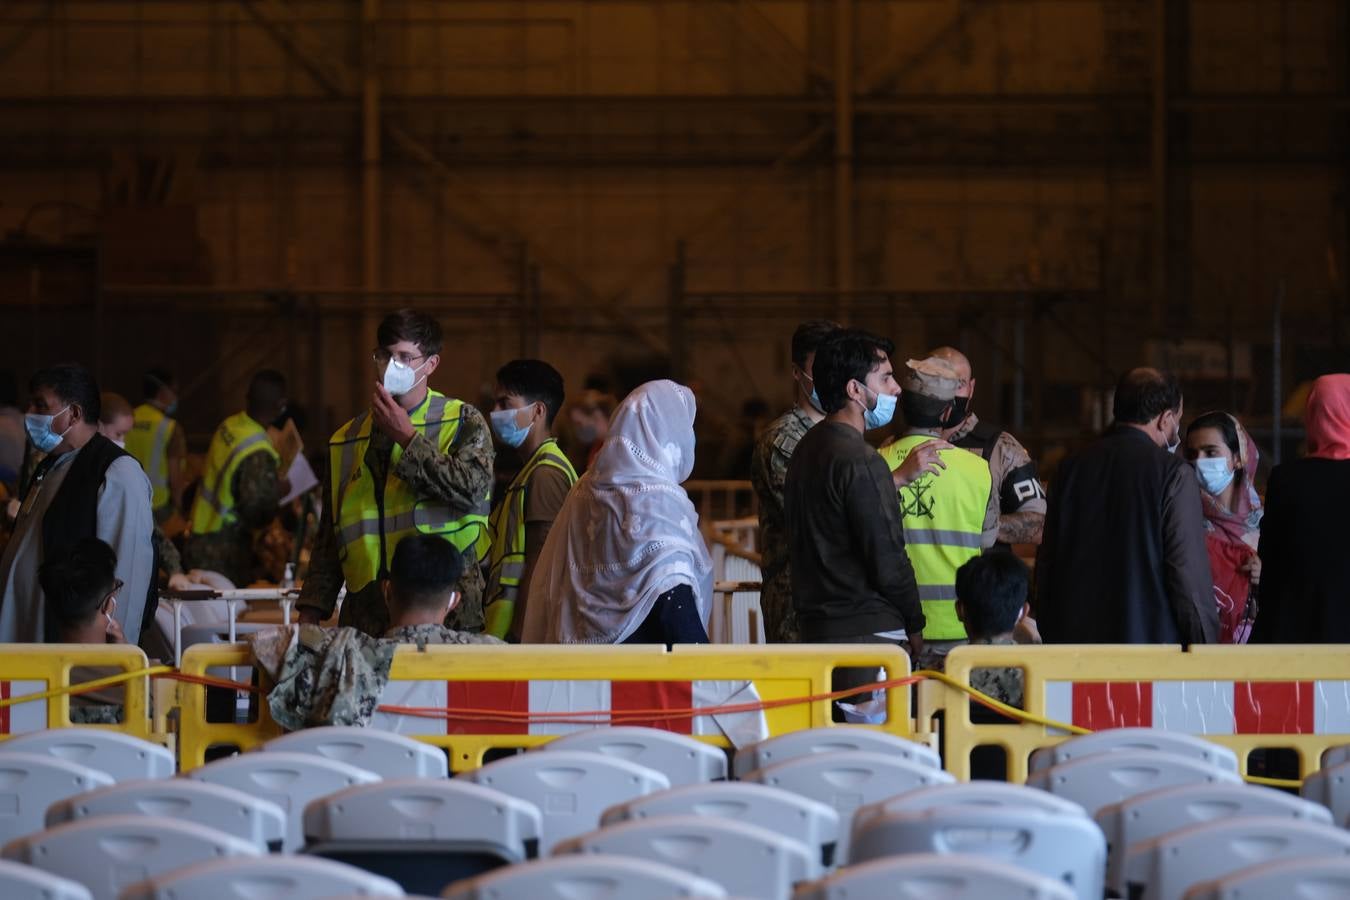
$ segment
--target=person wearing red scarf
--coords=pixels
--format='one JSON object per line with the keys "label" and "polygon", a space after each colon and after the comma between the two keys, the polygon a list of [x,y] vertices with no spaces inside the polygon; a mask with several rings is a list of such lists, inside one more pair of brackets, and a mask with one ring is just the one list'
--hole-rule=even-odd
{"label": "person wearing red scarf", "polygon": [[1346,509],[1350,509],[1350,373],[1318,377],[1310,393],[1305,416],[1308,456],[1275,468],[1270,476],[1258,554],[1262,560],[1261,609],[1252,630],[1252,643],[1350,643],[1350,555],[1347,551]]}
{"label": "person wearing red scarf", "polygon": [[1219,643],[1247,643],[1257,607],[1257,593],[1262,567],[1257,551],[1263,512],[1261,499],[1254,486],[1260,457],[1256,445],[1235,417],[1225,412],[1208,412],[1192,422],[1186,434],[1185,455],[1195,468],[1201,487],[1207,546],[1219,619]]}

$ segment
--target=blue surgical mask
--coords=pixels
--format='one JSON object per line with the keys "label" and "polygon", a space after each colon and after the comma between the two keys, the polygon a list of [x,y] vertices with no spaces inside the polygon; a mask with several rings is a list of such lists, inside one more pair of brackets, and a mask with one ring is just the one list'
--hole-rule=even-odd
{"label": "blue surgical mask", "polygon": [[30,413],[25,415],[25,427],[30,440],[37,449],[48,454],[60,444],[66,432],[58,434],[52,431],[52,424],[55,418],[70,408],[70,404],[55,414],[49,415]]}
{"label": "blue surgical mask", "polygon": [[411,392],[422,379],[417,378],[417,374],[426,364],[425,362],[416,368],[412,368],[395,357],[390,359],[385,369],[382,380],[384,388],[394,397],[399,397]]}
{"label": "blue surgical mask", "polygon": [[1198,478],[1201,485],[1207,493],[1217,496],[1227,489],[1234,479],[1236,474],[1235,470],[1229,468],[1228,461],[1222,458],[1197,458],[1194,463]]}
{"label": "blue surgical mask", "polygon": [[164,407],[163,411],[165,415],[171,417],[176,414],[179,407],[179,402],[176,397],[174,400]]}
{"label": "blue surgical mask", "polygon": [[824,415],[825,412],[815,387],[813,386],[810,394],[809,401],[813,408]]}
{"label": "blue surgical mask", "polygon": [[490,422],[493,432],[504,445],[514,448],[521,447],[531,430],[531,426],[527,425],[523,427],[517,423],[517,409],[494,410],[490,414]]}
{"label": "blue surgical mask", "polygon": [[[887,394],[876,394],[877,399],[872,408],[864,410],[864,418],[866,426],[869,430],[885,427],[891,423],[898,401],[898,396]],[[865,385],[859,382],[868,393],[872,393]]]}

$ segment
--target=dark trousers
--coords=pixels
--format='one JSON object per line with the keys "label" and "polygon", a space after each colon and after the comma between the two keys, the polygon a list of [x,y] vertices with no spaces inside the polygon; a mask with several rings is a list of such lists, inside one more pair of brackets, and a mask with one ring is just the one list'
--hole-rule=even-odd
{"label": "dark trousers", "polygon": [[659,596],[647,617],[634,633],[625,640],[624,644],[640,644],[663,643],[669,645],[679,643],[707,644],[709,640],[700,616],[692,589],[688,584],[679,586]]}
{"label": "dark trousers", "polygon": [[[852,689],[875,683],[879,680],[880,669],[868,667],[853,668],[835,668],[832,675],[832,690],[835,692]],[[886,644],[901,647],[908,652],[908,643],[868,634],[864,635],[805,641],[809,643],[852,644]],[[840,698],[836,701],[855,704],[864,703],[874,698],[871,691]],[[843,714],[836,705],[833,709],[833,719],[837,722],[844,722]],[[887,675],[894,676],[895,672]]]}

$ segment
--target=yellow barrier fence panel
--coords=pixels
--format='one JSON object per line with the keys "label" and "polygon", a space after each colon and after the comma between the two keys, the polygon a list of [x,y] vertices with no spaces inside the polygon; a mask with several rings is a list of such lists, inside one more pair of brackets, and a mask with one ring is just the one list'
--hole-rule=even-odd
{"label": "yellow barrier fence panel", "polygon": [[[270,717],[265,702],[254,702],[253,707],[259,711],[256,720],[245,724],[231,722],[209,722],[207,715],[207,686],[183,681],[178,687],[179,711],[179,769],[184,771],[204,765],[208,751],[213,747],[235,747],[242,751],[250,749],[283,732]],[[253,673],[250,650],[245,643],[230,644],[196,644],[184,650],[179,671],[184,675],[199,678],[210,677],[207,670],[238,666],[240,679],[246,681]]]}
{"label": "yellow barrier fence panel", "polygon": [[[447,749],[453,771],[476,769],[488,751],[533,747],[576,730],[609,725],[643,725],[689,734],[720,747],[832,723],[831,676],[836,667],[883,668],[891,680],[909,675],[909,659],[898,647],[880,644],[783,646],[768,652],[762,647],[714,645],[659,646],[531,646],[501,647],[446,645],[398,647],[372,726],[407,735]],[[194,685],[182,686],[181,763],[184,769],[202,764],[206,749],[213,745],[255,746],[279,731],[264,707],[256,722],[244,726],[206,723],[203,690]],[[245,645],[191,647],[182,660],[184,673],[201,674],[209,666],[249,665]],[[886,691],[885,724],[874,727],[907,737],[910,732],[909,689],[902,687]]]}
{"label": "yellow barrier fence panel", "polygon": [[[1070,725],[1077,732],[1123,727],[1151,727],[1198,736],[1235,749],[1246,774],[1249,754],[1257,749],[1288,748],[1299,754],[1301,776],[1318,769],[1323,750],[1350,742],[1350,657],[1341,646],[1195,647],[1188,653],[1176,646],[974,646],[957,648],[947,658],[946,675],[967,685],[975,668],[1013,667],[1024,671],[1025,711],[1031,715]],[[1027,776],[1028,756],[1037,748],[1051,746],[1071,736],[1068,731],[1040,725],[972,723],[969,699],[955,689],[946,688],[944,732],[947,769],[959,778],[970,778],[970,753],[979,746],[999,746],[1007,753],[1009,781],[1022,782]]]}
{"label": "yellow barrier fence panel", "polygon": [[[120,645],[54,644],[0,644],[0,739],[27,732],[78,725],[105,728],[144,738],[150,736],[148,659],[138,647]],[[101,679],[121,677],[128,673],[139,673],[134,677],[111,683],[94,692],[83,695],[83,702],[74,700],[68,688]],[[72,702],[76,704],[78,722],[71,718]]]}

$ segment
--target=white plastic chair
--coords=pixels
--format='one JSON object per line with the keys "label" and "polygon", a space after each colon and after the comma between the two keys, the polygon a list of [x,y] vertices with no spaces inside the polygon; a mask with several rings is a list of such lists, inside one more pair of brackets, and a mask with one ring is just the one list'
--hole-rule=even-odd
{"label": "white plastic chair", "polygon": [[1095,818],[1106,836],[1110,848],[1107,873],[1107,886],[1118,891],[1124,891],[1124,863],[1130,847],[1182,828],[1198,824],[1247,816],[1279,817],[1326,825],[1332,825],[1332,816],[1324,807],[1277,790],[1258,786],[1225,783],[1188,785],[1149,792],[1103,808]]}
{"label": "white plastic chair", "polygon": [[673,898],[725,898],[729,895],[719,884],[670,866],[637,858],[596,855],[569,855],[517,865],[483,876],[449,885],[441,895],[448,900],[627,900],[669,900]]}
{"label": "white plastic chair", "polygon": [[1026,783],[1077,803],[1093,817],[1104,807],[1150,791],[1191,784],[1220,783],[1241,784],[1241,779],[1236,773],[1217,768],[1205,762],[1161,752],[1147,751],[1119,751],[1089,756],[1031,774]]}
{"label": "white plastic chair", "polygon": [[780,900],[789,896],[795,884],[820,875],[823,870],[817,854],[804,844],[764,828],[733,820],[698,816],[665,816],[617,824],[561,843],[556,849],[556,855],[571,853],[596,854],[634,857],[674,866],[722,885],[731,896],[761,900]]}
{"label": "white plastic chair", "polygon": [[870,900],[874,897],[901,900],[1076,900],[1075,892],[1063,883],[1004,862],[963,855],[914,854],[875,861],[848,867],[818,882],[799,888],[793,896],[794,900]]}
{"label": "white plastic chair", "polygon": [[819,850],[821,865],[832,866],[839,832],[839,815],[836,810],[818,801],[784,790],[760,784],[740,782],[718,782],[676,788],[649,795],[606,810],[601,819],[601,826],[611,826],[626,821],[673,815],[698,815],[736,820],[772,830]]}
{"label": "white plastic chair", "polygon": [[939,755],[928,746],[887,733],[860,726],[829,726],[790,732],[741,748],[735,755],[733,766],[734,777],[740,778],[757,769],[803,756],[815,754],[831,754],[847,751],[871,752],[891,755],[936,769],[943,768]]}
{"label": "white plastic chair", "polygon": [[120,732],[91,728],[71,727],[22,734],[0,743],[0,755],[17,752],[51,756],[105,772],[115,781],[121,781],[172,777],[175,771],[174,755],[165,747]]}
{"label": "white plastic chair", "polygon": [[560,737],[537,748],[542,751],[568,750],[597,752],[648,767],[666,775],[673,787],[725,779],[728,767],[726,753],[721,749],[691,737],[651,728],[620,726],[585,730]]}
{"label": "white plastic chair", "polygon": [[50,756],[26,753],[0,753],[0,808],[8,813],[0,817],[0,844],[42,829],[45,825],[45,814],[50,805],[64,799],[113,784],[113,779],[105,772]]}
{"label": "white plastic chair", "polygon": [[1127,851],[1124,878],[1130,896],[1145,900],[1170,900],[1184,896],[1190,888],[1254,865],[1288,859],[1337,856],[1350,857],[1350,834],[1332,827],[1284,818],[1249,817],[1186,827],[1130,847]]}
{"label": "white plastic chair", "polygon": [[118,900],[245,900],[249,898],[284,898],[288,900],[326,900],[343,894],[370,897],[404,897],[405,893],[397,884],[387,879],[344,864],[310,857],[273,855],[249,859],[225,859],[186,866],[152,877],[125,890]]}
{"label": "white plastic chair", "polygon": [[1350,761],[1309,774],[1305,779],[1300,793],[1303,798],[1321,805],[1329,810],[1336,824],[1343,827],[1350,827]]}
{"label": "white plastic chair", "polygon": [[921,788],[955,783],[955,779],[946,772],[896,756],[860,751],[845,751],[836,753],[815,753],[794,758],[748,773],[742,780],[781,788],[821,802],[835,809],[840,815],[840,830],[835,859],[849,860],[848,846],[854,813],[861,807]]}
{"label": "white plastic chair", "polygon": [[448,777],[448,761],[444,751],[432,745],[401,735],[372,728],[337,726],[326,726],[305,729],[275,738],[259,746],[257,751],[310,753],[349,764],[388,779],[398,779],[416,777],[442,779]]}
{"label": "white plastic chair", "polygon": [[588,832],[596,826],[603,811],[610,807],[671,787],[664,774],[628,761],[596,753],[577,751],[557,751],[549,753],[527,753],[498,760],[459,777],[531,802],[541,810],[543,821],[539,849],[540,855],[547,855],[559,841]]}
{"label": "white plastic chair", "polygon": [[50,806],[46,814],[47,827],[98,816],[113,815],[141,815],[167,817],[200,824],[248,841],[263,852],[281,850],[288,816],[277,804],[249,793],[219,785],[180,778],[124,782],[63,800]]}
{"label": "white plastic chair", "polygon": [[305,854],[350,864],[390,878],[411,893],[436,894],[447,884],[535,857],[542,826],[542,815],[532,803],[480,785],[460,780],[436,780],[412,778],[356,786],[312,801],[304,811]]}
{"label": "white plastic chair", "polygon": [[1320,760],[1320,765],[1322,769],[1333,768],[1345,762],[1350,762],[1350,744],[1345,744],[1325,750]]}
{"label": "white plastic chair", "polygon": [[1029,771],[1034,773],[1077,759],[1108,752],[1137,751],[1164,752],[1197,760],[1234,773],[1241,772],[1237,756],[1230,748],[1187,734],[1149,728],[1130,727],[1109,729],[1073,738],[1051,747],[1039,748],[1029,756]]}
{"label": "white plastic chair", "polygon": [[1226,875],[1213,881],[1193,886],[1185,895],[1185,900],[1261,900],[1265,898],[1298,898],[1302,900],[1321,900],[1350,897],[1350,859],[1341,858],[1300,858],[1251,866]]}
{"label": "white plastic chair", "polygon": [[8,900],[92,900],[92,895],[84,885],[20,863],[0,860],[0,896]]}
{"label": "white plastic chair", "polygon": [[143,880],[189,864],[228,857],[234,858],[260,855],[259,850],[249,842],[197,824],[168,818],[129,815],[96,817],[68,823],[12,842],[3,848],[4,857],[80,882],[89,889],[95,900],[115,900],[122,889]]}
{"label": "white plastic chair", "polygon": [[861,863],[889,857],[918,853],[959,854],[997,859],[1072,886],[1079,900],[1099,900],[1103,896],[1106,842],[1098,826],[1084,816],[1049,813],[1039,810],[957,806],[948,808],[935,807],[918,811],[884,814],[861,823],[854,834],[850,863]]}
{"label": "white plastic chair", "polygon": [[288,817],[283,846],[284,852],[294,852],[303,845],[303,809],[312,800],[358,784],[372,783],[380,780],[377,775],[344,763],[318,756],[284,752],[242,754],[216,761],[185,773],[184,777],[267,797],[281,807]]}

